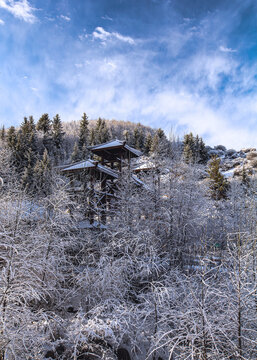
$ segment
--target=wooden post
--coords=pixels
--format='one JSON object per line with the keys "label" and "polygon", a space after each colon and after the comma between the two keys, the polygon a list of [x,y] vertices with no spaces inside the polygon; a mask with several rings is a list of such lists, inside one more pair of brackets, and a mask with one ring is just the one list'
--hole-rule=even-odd
{"label": "wooden post", "polygon": [[93,203],[92,205],[94,194],[94,178],[91,172],[90,177],[90,188],[88,200],[89,210],[89,220],[90,224],[93,224],[94,220],[94,218]]}
{"label": "wooden post", "polygon": [[[106,191],[106,178],[105,175],[101,181],[101,193],[104,193],[103,197],[101,201],[102,208],[101,215],[101,220],[105,225],[106,221],[106,196],[107,198]],[[101,195],[102,197],[102,194]]]}

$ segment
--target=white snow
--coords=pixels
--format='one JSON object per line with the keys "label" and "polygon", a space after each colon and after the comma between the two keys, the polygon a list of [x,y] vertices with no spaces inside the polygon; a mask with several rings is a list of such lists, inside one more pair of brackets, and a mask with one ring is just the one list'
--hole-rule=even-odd
{"label": "white snow", "polygon": [[230,178],[234,176],[235,169],[233,168],[229,170],[224,172],[221,172],[224,177],[226,178]]}
{"label": "white snow", "polygon": [[141,156],[142,154],[142,152],[127,145],[125,141],[122,141],[117,139],[112,141],[97,145],[88,147],[89,150],[98,150],[112,148],[118,147],[117,148],[121,147],[121,148],[123,147],[137,156]]}

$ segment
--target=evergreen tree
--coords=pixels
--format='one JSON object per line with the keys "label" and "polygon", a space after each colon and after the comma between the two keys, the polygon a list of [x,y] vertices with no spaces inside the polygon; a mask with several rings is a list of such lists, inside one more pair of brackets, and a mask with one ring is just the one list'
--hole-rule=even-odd
{"label": "evergreen tree", "polygon": [[195,149],[195,140],[191,131],[190,133],[185,135],[184,137],[183,146],[183,155],[186,162],[186,163],[195,162],[195,158],[196,154]]}
{"label": "evergreen tree", "polygon": [[204,164],[207,162],[208,158],[208,154],[204,143],[202,139],[202,138],[197,135],[194,137],[191,131],[190,133],[185,135],[184,137],[183,146],[183,155],[186,162],[187,163],[195,163],[195,162]]}
{"label": "evergreen tree", "polygon": [[108,128],[104,119],[99,118],[97,121],[95,129],[95,142],[99,144],[100,143],[104,143],[109,141],[110,140],[110,136],[109,133]]}
{"label": "evergreen tree", "polygon": [[5,140],[6,134],[4,125],[3,125],[0,132],[0,138],[3,143]]}
{"label": "evergreen tree", "polygon": [[14,126],[12,126],[8,129],[7,136],[7,145],[11,150],[15,150],[15,149],[17,142],[17,134]]}
{"label": "evergreen tree", "polygon": [[95,131],[93,127],[90,129],[89,136],[89,142],[90,146],[94,145],[96,144],[95,135]]}
{"label": "evergreen tree", "polygon": [[144,144],[144,138],[141,125],[139,124],[137,124],[136,129],[135,127],[133,135],[134,141],[133,139],[133,144],[137,150],[143,150]]}
{"label": "evergreen tree", "polygon": [[33,150],[31,151],[37,152],[38,145],[37,142],[36,127],[33,116],[29,116],[29,141],[28,139],[29,147]]}
{"label": "evergreen tree", "polygon": [[39,131],[41,131],[43,134],[43,147],[44,151],[46,148],[48,152],[50,155],[53,151],[53,141],[51,135],[51,131],[52,129],[51,124],[52,126],[51,121],[48,114],[46,113],[40,117],[40,118],[37,123],[36,129]]}
{"label": "evergreen tree", "polygon": [[164,139],[165,138],[165,134],[163,130],[160,128],[157,129],[157,134],[159,138],[160,139]]}
{"label": "evergreen tree", "polygon": [[71,158],[72,162],[78,162],[76,161],[80,160],[78,145],[78,144],[76,141],[73,148],[73,151],[71,155]]}
{"label": "evergreen tree", "polygon": [[84,144],[82,148],[82,150],[80,154],[81,159],[86,159],[88,155],[88,150],[86,145]]}
{"label": "evergreen tree", "polygon": [[225,178],[221,173],[219,169],[220,165],[220,159],[216,156],[214,156],[211,160],[210,162],[208,171],[210,179],[210,185],[211,195],[213,199],[217,200],[226,199],[227,197],[227,192],[229,188],[229,184]]}
{"label": "evergreen tree", "polygon": [[199,145],[199,163],[206,164],[206,163],[208,160],[208,152],[207,152],[205,144],[202,138],[200,138]]}
{"label": "evergreen tree", "polygon": [[43,132],[44,136],[49,135],[51,130],[51,121],[48,114],[46,113],[40,117],[40,118],[37,123],[36,129]]}
{"label": "evergreen tree", "polygon": [[42,160],[38,160],[34,168],[34,181],[36,189],[36,192],[40,195],[47,196],[51,191],[52,178],[51,165],[50,159],[48,155],[47,149],[45,149],[44,152]]}
{"label": "evergreen tree", "polygon": [[59,114],[55,114],[57,115],[53,118],[52,131],[52,136],[54,145],[56,149],[61,149],[63,142],[63,138],[65,133],[63,131],[61,120]]}
{"label": "evergreen tree", "polygon": [[156,154],[157,155],[162,157],[167,155],[169,150],[169,146],[168,141],[163,130],[159,128],[156,132],[152,140],[151,148],[151,152]]}
{"label": "evergreen tree", "polygon": [[62,153],[63,146],[63,142],[64,134],[61,121],[59,114],[55,114],[57,115],[53,118],[52,131],[52,137],[54,149],[54,153],[55,163],[57,164],[59,161],[63,156],[63,151]]}
{"label": "evergreen tree", "polygon": [[27,155],[27,164],[25,168],[24,169],[21,181],[22,185],[23,188],[29,193],[33,191],[34,179],[33,166],[34,158],[34,154],[32,153],[32,149],[30,148],[27,152],[26,157]]}
{"label": "evergreen tree", "polygon": [[24,152],[30,149],[34,152],[38,151],[37,150],[37,146],[36,129],[34,122],[33,116],[31,116],[30,115],[29,120],[25,117],[23,122],[21,125],[20,129],[21,135],[21,139],[22,145]]}
{"label": "evergreen tree", "polygon": [[87,155],[87,150],[89,134],[89,130],[88,125],[89,125],[88,118],[86,114],[87,113],[83,113],[82,118],[80,124],[80,130],[79,135],[78,148],[80,155],[81,159],[86,157]]}
{"label": "evergreen tree", "polygon": [[159,147],[159,138],[157,134],[155,134],[152,140],[151,149],[150,149],[152,153],[158,153]]}
{"label": "evergreen tree", "polygon": [[198,162],[199,160],[200,144],[200,139],[198,135],[198,133],[195,137],[193,137],[194,146],[193,144],[194,153],[194,161]]}
{"label": "evergreen tree", "polygon": [[34,166],[36,161],[37,155],[37,143],[35,126],[33,117],[31,115],[30,118],[24,117],[24,119],[17,134],[16,144],[15,149],[16,165],[18,172],[23,173],[25,168],[28,166]]}
{"label": "evergreen tree", "polygon": [[152,145],[153,139],[152,141],[152,136],[149,132],[148,134],[144,145],[144,150],[146,155],[148,155],[150,153]]}
{"label": "evergreen tree", "polygon": [[184,145],[184,147],[183,154],[185,162],[188,164],[192,162],[193,162],[194,156],[193,152],[189,144],[188,144]]}

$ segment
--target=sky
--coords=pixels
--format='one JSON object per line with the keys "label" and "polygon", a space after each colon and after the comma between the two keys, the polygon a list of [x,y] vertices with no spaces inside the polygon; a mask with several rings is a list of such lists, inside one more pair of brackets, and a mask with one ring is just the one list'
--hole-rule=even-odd
{"label": "sky", "polygon": [[62,121],[79,120],[85,111],[91,119],[99,118],[125,120],[164,129],[168,135],[172,133],[181,136],[190,131],[203,137],[205,143],[211,146],[222,144],[228,148],[257,147],[257,0],[64,0],[0,0],[0,123],[6,127],[20,124],[25,116],[33,115],[36,122],[43,113],[48,113],[51,118],[59,112]]}

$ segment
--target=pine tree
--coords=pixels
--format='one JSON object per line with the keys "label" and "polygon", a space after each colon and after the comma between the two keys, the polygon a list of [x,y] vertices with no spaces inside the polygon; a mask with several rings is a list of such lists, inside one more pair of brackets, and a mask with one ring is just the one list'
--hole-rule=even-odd
{"label": "pine tree", "polygon": [[186,163],[195,162],[195,157],[196,153],[195,152],[195,140],[191,131],[190,133],[185,135],[184,137],[183,146],[183,155],[186,162]]}
{"label": "pine tree", "polygon": [[15,151],[15,156],[16,160],[15,162],[17,171],[20,173],[23,173],[25,168],[29,166],[33,167],[36,161],[37,155],[37,143],[35,126],[34,121],[32,115],[30,118],[24,117],[24,119],[17,134],[16,140]]}
{"label": "pine tree", "polygon": [[36,129],[43,132],[44,136],[49,135],[51,130],[51,121],[48,114],[46,113],[40,117],[40,118],[37,123]]}
{"label": "pine tree", "polygon": [[29,116],[29,128],[28,126],[29,132],[29,137],[28,142],[29,146],[32,150],[33,152],[37,152],[38,145],[37,142],[36,127],[33,116]]}
{"label": "pine tree", "polygon": [[43,147],[44,151],[46,148],[48,152],[50,154],[52,154],[54,146],[53,145],[53,141],[51,135],[52,126],[51,121],[48,114],[46,113],[40,117],[40,118],[37,123],[36,129],[39,131],[41,131],[43,133],[43,137],[42,141],[43,143]]}
{"label": "pine tree", "polygon": [[54,145],[56,149],[61,149],[63,141],[64,134],[61,121],[59,114],[55,114],[57,115],[53,118],[52,131],[52,136]]}
{"label": "pine tree", "polygon": [[200,154],[199,156],[200,148],[200,139],[198,135],[198,133],[194,138],[193,136],[193,141],[194,143],[193,148],[194,152],[193,154],[194,162],[199,162],[199,160]]}
{"label": "pine tree", "polygon": [[30,115],[29,120],[25,117],[24,116],[24,120],[20,127],[21,139],[23,150],[25,152],[29,149],[30,149],[34,152],[38,151],[37,150],[37,145],[36,130],[33,117],[31,116]]}
{"label": "pine tree", "polygon": [[95,131],[93,127],[90,129],[89,136],[89,142],[90,146],[94,145],[96,144],[95,137]]}
{"label": "pine tree", "polygon": [[30,148],[27,152],[26,157],[27,155],[27,166],[24,168],[22,177],[21,182],[23,188],[29,193],[33,191],[34,179],[33,166],[34,158],[34,154],[32,153],[32,149]]}
{"label": "pine tree", "polygon": [[150,151],[153,153],[154,153],[158,154],[159,152],[159,140],[160,140],[157,134],[155,134],[152,140],[152,142]]}
{"label": "pine tree", "polygon": [[143,150],[144,144],[144,138],[141,125],[139,124],[137,124],[136,129],[135,127],[133,135],[134,141],[133,139],[133,144],[137,150]]}
{"label": "pine tree", "polygon": [[88,124],[89,126],[88,117],[85,112],[84,114],[83,112],[82,118],[80,124],[80,130],[79,135],[78,148],[81,158],[82,158],[86,157],[87,153],[88,140],[89,136],[89,131]]}
{"label": "pine tree", "polygon": [[193,152],[189,144],[188,144],[184,145],[184,147],[183,154],[185,162],[188,164],[192,162],[193,162],[194,156]]}
{"label": "pine tree", "polygon": [[56,165],[63,156],[62,147],[63,149],[63,142],[64,134],[61,121],[59,114],[55,114],[57,115],[53,118],[52,131],[52,136],[54,151],[53,149],[55,161]]}
{"label": "pine tree", "polygon": [[109,133],[108,128],[104,119],[99,118],[97,121],[95,129],[95,142],[99,144],[100,143],[104,143],[109,141],[110,140],[110,136]]}
{"label": "pine tree", "polygon": [[148,134],[144,145],[144,150],[146,155],[148,155],[150,153],[152,145],[153,139],[152,141],[152,136],[149,132]]}
{"label": "pine tree", "polygon": [[199,163],[204,164],[208,161],[208,152],[207,152],[205,144],[202,138],[200,138],[199,145]]}
{"label": "pine tree", "polygon": [[163,156],[162,157],[167,155],[169,149],[168,148],[168,141],[163,130],[159,128],[156,132],[152,140],[151,151],[153,153],[154,153],[159,156]]}
{"label": "pine tree", "polygon": [[6,137],[5,126],[3,125],[0,132],[0,138],[2,142],[4,142]]}
{"label": "pine tree", "polygon": [[195,162],[204,164],[207,162],[208,158],[208,154],[204,143],[202,139],[202,138],[197,135],[194,137],[191,131],[190,133],[185,135],[184,137],[183,146],[183,155],[186,163],[195,163]]}
{"label": "pine tree", "polygon": [[50,159],[48,155],[47,149],[44,150],[43,158],[42,160],[38,160],[34,168],[34,183],[36,188],[36,192],[40,195],[47,196],[50,192],[51,194],[52,174],[51,163]]}
{"label": "pine tree", "polygon": [[71,161],[74,162],[78,162],[76,161],[80,160],[79,152],[78,147],[78,145],[76,141],[73,148],[73,151],[71,155]]}
{"label": "pine tree", "polygon": [[15,150],[15,149],[17,142],[17,134],[14,126],[12,126],[8,129],[7,136],[7,145],[11,150]]}
{"label": "pine tree", "polygon": [[160,139],[161,139],[165,138],[165,134],[163,130],[160,128],[157,129],[157,134],[159,138]]}
{"label": "pine tree", "polygon": [[209,166],[208,172],[210,179],[210,185],[211,195],[213,199],[217,200],[226,199],[227,197],[227,193],[229,186],[228,182],[225,178],[221,173],[219,169],[220,165],[220,159],[216,156],[214,156],[211,160]]}
{"label": "pine tree", "polygon": [[81,159],[86,159],[88,155],[88,150],[86,145],[84,144],[82,148],[81,155],[80,153]]}

